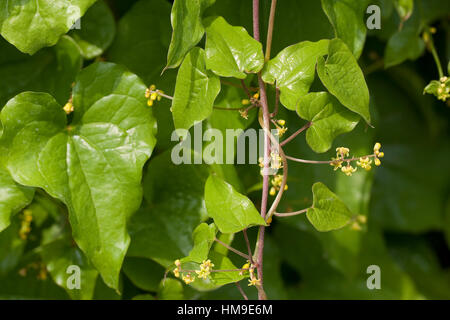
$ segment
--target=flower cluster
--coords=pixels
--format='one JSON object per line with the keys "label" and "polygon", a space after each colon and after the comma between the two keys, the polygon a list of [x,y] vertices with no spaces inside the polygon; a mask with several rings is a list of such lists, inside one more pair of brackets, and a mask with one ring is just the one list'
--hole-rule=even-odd
{"label": "flower cluster", "polygon": [[196,272],[199,278],[206,279],[207,279],[210,274],[212,269],[214,266],[214,264],[209,260],[205,260],[200,266],[200,270],[197,270]]}
{"label": "flower cluster", "polygon": [[255,268],[254,265],[250,265],[249,271],[250,277],[248,286],[257,286],[261,285],[261,280],[256,277],[254,273]]}
{"label": "flower cluster", "polygon": [[32,215],[32,211],[27,209],[23,211],[21,226],[20,230],[19,231],[19,235],[22,240],[26,240],[28,236],[28,235],[31,231],[31,223],[33,219]]}
{"label": "flower cluster", "polygon": [[277,131],[276,135],[280,137],[281,137],[285,134],[288,129],[288,128],[285,127],[285,120],[280,119],[275,122],[274,123],[276,127]]}
{"label": "flower cluster", "polygon": [[[275,175],[273,179],[271,181],[272,186],[269,193],[270,193],[271,196],[275,196],[276,192],[280,190],[283,179],[283,175]],[[287,184],[284,186],[284,190],[286,190],[288,189],[288,185]]]}
{"label": "flower cluster", "polygon": [[154,84],[153,84],[148,88],[147,88],[145,92],[145,96],[148,100],[147,104],[151,107],[154,103],[154,101],[159,101],[162,99],[162,95],[165,93],[161,90],[158,90]]}
{"label": "flower cluster", "polygon": [[[377,142],[374,146],[374,154],[370,155],[363,156],[358,158],[346,159],[350,155],[350,151],[348,148],[342,147],[337,148],[336,151],[337,156],[330,161],[330,165],[333,166],[335,171],[339,169],[346,175],[350,176],[357,171],[357,167],[353,167],[351,164],[352,161],[356,161],[356,165],[366,170],[366,171],[370,171],[372,167],[372,156],[374,159],[373,161],[376,166],[382,165],[380,159],[384,157],[384,153],[380,151],[381,144]],[[342,165],[344,162],[348,163],[344,166]]]}
{"label": "flower cluster", "polygon": [[[181,262],[178,258],[174,263],[176,267],[176,268],[172,271],[175,277],[179,278],[181,274],[181,279],[187,284],[189,284],[195,281],[195,273],[193,276],[193,270],[189,271],[187,270],[183,270],[181,267]],[[195,270],[195,272],[200,279],[207,279],[209,276],[214,266],[214,264],[208,259],[209,260],[204,260],[200,266],[200,270]]]}
{"label": "flower cluster", "polygon": [[450,99],[450,78],[446,76],[445,76],[443,77],[442,77],[438,80],[434,80],[430,82],[430,84],[425,87],[424,92],[425,93],[433,94],[434,95],[440,100],[446,102],[449,97]]}
{"label": "flower cluster", "polygon": [[[277,170],[283,168],[283,160],[281,156],[277,153],[272,152],[270,155],[270,168],[274,170]],[[259,166],[262,168],[260,173],[262,174],[260,175],[264,175],[264,158],[262,157],[260,157],[258,161],[259,161]]]}

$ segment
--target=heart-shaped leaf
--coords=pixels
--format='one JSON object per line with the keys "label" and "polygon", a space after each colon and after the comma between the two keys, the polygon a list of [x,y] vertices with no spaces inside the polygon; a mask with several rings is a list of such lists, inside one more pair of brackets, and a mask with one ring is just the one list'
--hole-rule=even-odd
{"label": "heart-shaped leaf", "polygon": [[355,58],[344,42],[339,39],[332,39],[329,44],[328,56],[327,61],[321,56],[318,60],[317,70],[320,78],[325,87],[346,107],[350,110],[359,114],[370,124],[369,99],[369,91],[363,74]]}
{"label": "heart-shaped leaf", "polygon": [[265,225],[265,222],[251,201],[245,196],[239,193],[230,185],[215,175],[211,175],[206,182],[205,189],[205,201],[208,215],[212,217],[219,230],[223,233],[236,233],[251,226],[260,225]]}
{"label": "heart-shaped leaf", "polygon": [[205,64],[205,53],[203,49],[199,48],[194,48],[188,54],[182,64],[178,72],[172,106],[173,118],[176,129],[188,129],[193,126],[196,122],[201,121],[209,117],[212,112],[215,99],[219,93],[221,87],[219,78],[206,69]]}
{"label": "heart-shaped leaf", "polygon": [[365,41],[367,27],[366,27],[364,18],[369,0],[360,0],[356,1],[352,0],[322,0],[322,6],[324,10],[335,30],[336,36],[344,41],[351,50],[356,58],[359,58],[363,49]]}
{"label": "heart-shaped leaf", "polygon": [[140,182],[142,167],[151,154],[155,141],[156,124],[144,98],[145,86],[139,78],[122,67],[109,63],[96,63],[83,70],[78,77],[73,93],[74,116],[72,122],[68,125],[66,115],[62,107],[49,94],[26,92],[18,95],[7,103],[0,115],[4,130],[0,143],[8,150],[6,166],[14,180],[24,185],[43,188],[51,195],[63,201],[67,205],[74,239],[100,273],[109,287],[118,288],[120,268],[130,240],[126,230],[127,219],[139,206],[142,194]]}
{"label": "heart-shaped leaf", "polygon": [[200,263],[208,258],[208,255],[212,245],[216,237],[217,229],[214,224],[210,224],[202,223],[194,230],[193,235],[194,247],[190,252],[188,257],[184,258],[183,261],[188,261]]}
{"label": "heart-shaped leaf", "polygon": [[288,47],[283,50],[264,67],[262,75],[263,79],[266,83],[275,84],[281,91],[280,100],[283,105],[290,110],[295,110],[299,99],[309,92],[310,87],[314,80],[315,70],[315,66],[318,58],[327,54],[328,50],[329,40],[321,40],[317,42],[304,41]]}
{"label": "heart-shaped leaf", "polygon": [[320,153],[326,152],[330,149],[335,138],[341,134],[352,131],[359,121],[359,116],[342,106],[337,99],[327,92],[316,92],[308,94],[300,99],[297,109],[297,113],[304,119],[311,121],[311,125],[306,132],[306,139],[309,145],[315,152]]}
{"label": "heart-shaped leaf", "polygon": [[184,0],[175,0],[172,7],[171,16],[172,29],[173,29],[171,42],[169,48],[167,59],[167,64],[166,68],[175,68],[179,66],[185,56],[201,39],[205,31],[202,22],[202,15],[204,10],[213,4],[216,0],[192,0],[188,2]]}
{"label": "heart-shaped leaf", "polygon": [[261,43],[252,38],[243,27],[236,27],[229,25],[223,17],[212,17],[204,20],[207,35],[205,48],[206,54],[206,67],[218,75],[224,77],[233,77],[241,79],[246,78],[246,73],[256,73],[260,71],[264,64],[264,57]]}
{"label": "heart-shaped leaf", "polygon": [[29,54],[33,54],[43,47],[55,45],[61,36],[69,31],[74,24],[96,0],[40,0],[38,1],[7,1],[0,6],[0,34],[21,51]]}
{"label": "heart-shaped leaf", "polygon": [[69,34],[77,43],[81,50],[83,57],[87,59],[92,59],[102,54],[111,44],[115,36],[116,29],[114,17],[112,11],[105,2],[102,0],[94,4],[86,13],[81,20],[81,28],[70,32]]}
{"label": "heart-shaped leaf", "polygon": [[342,228],[350,222],[353,215],[344,203],[322,183],[319,182],[314,184],[312,188],[313,194],[313,206],[307,212],[307,218],[318,231],[325,232]]}

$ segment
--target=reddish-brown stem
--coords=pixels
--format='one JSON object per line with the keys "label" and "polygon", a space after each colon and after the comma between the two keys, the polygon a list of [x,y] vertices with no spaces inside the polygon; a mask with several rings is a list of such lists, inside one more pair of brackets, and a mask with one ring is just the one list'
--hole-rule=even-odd
{"label": "reddish-brown stem", "polygon": [[359,157],[355,157],[346,159],[345,158],[336,160],[328,160],[324,161],[310,160],[301,159],[288,156],[286,156],[286,159],[296,162],[302,163],[313,164],[329,164],[337,162],[335,161],[349,162],[359,160],[362,158],[368,157],[369,158],[375,157],[375,155],[373,154],[371,155],[367,155]]}
{"label": "reddish-brown stem", "polygon": [[251,260],[251,257],[232,247],[227,244],[216,238],[215,241],[217,242],[229,250],[235,253],[248,260]]}
{"label": "reddish-brown stem", "polygon": [[275,105],[274,110],[270,115],[271,118],[277,117],[275,116],[278,114],[279,106],[280,90],[277,88],[276,89]]}
{"label": "reddish-brown stem", "polygon": [[310,122],[298,130],[290,136],[284,140],[280,143],[280,147],[282,147],[291,141],[301,133],[307,129],[312,125],[312,122]]}
{"label": "reddish-brown stem", "polygon": [[247,296],[240,285],[239,282],[235,282],[236,285],[238,289],[242,296],[243,296],[244,300],[249,300]]}
{"label": "reddish-brown stem", "polygon": [[283,213],[279,213],[275,212],[274,215],[278,217],[288,217],[298,215],[305,213],[306,213],[309,208],[307,208],[305,209],[293,212]]}
{"label": "reddish-brown stem", "polygon": [[253,260],[251,247],[248,236],[247,231],[247,229],[244,229],[243,232],[244,238],[247,246],[248,254],[249,255],[251,264],[254,264],[254,262]]}

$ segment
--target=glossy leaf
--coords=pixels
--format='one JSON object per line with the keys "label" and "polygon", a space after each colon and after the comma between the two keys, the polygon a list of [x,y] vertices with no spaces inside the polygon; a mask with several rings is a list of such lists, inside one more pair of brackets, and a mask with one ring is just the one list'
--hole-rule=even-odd
{"label": "glossy leaf", "polygon": [[327,54],[328,50],[329,40],[322,40],[317,42],[312,42],[306,41],[288,47],[281,51],[276,57],[269,61],[264,68],[262,73],[263,79],[266,83],[275,84],[279,88],[281,93],[280,98],[283,105],[290,110],[295,110],[299,99],[309,92],[310,87],[314,80],[315,70],[317,59]]}
{"label": "glossy leaf", "polygon": [[359,121],[359,116],[342,106],[337,99],[328,93],[324,92],[318,92],[316,93],[310,93],[300,99],[297,109],[297,112],[302,118],[311,122],[311,126],[307,130],[306,135],[306,139],[310,147],[316,152],[320,153],[328,151],[330,149],[335,138],[339,135],[353,130]]}
{"label": "glossy leaf", "polygon": [[139,288],[143,290],[154,292],[158,291],[159,282],[164,276],[165,271],[163,267],[152,261],[148,259],[139,258],[127,257],[124,262],[123,266],[123,270],[125,274],[131,281],[134,284]]}
{"label": "glossy leaf", "polygon": [[161,282],[158,289],[157,298],[160,300],[183,300],[184,298],[184,291],[183,286],[180,281],[170,278],[168,278]]}
{"label": "glossy leaf", "polygon": [[246,228],[257,225],[265,225],[264,219],[260,215],[251,201],[245,196],[239,193],[230,185],[221,179],[214,175],[211,175],[206,182],[205,189],[205,200],[207,211],[209,216],[212,217],[219,230],[223,233],[235,233],[241,231]]}
{"label": "glossy leaf", "polygon": [[22,186],[16,183],[12,178],[7,170],[0,164],[0,233],[4,230],[10,225],[12,217],[18,212],[26,206],[32,201],[34,194],[34,189],[32,188]]}
{"label": "glossy leaf", "polygon": [[57,43],[60,37],[64,34],[69,31],[70,27],[77,21],[96,0],[75,0],[68,2],[65,0],[42,0],[40,1],[10,1],[0,7],[0,34],[21,51],[29,54],[33,54],[43,47],[51,46]]}
{"label": "glossy leaf", "polygon": [[[113,43],[106,53],[107,60],[119,64],[126,66],[129,70],[137,75],[149,86],[153,84],[157,85],[157,88],[169,94],[174,92],[176,76],[175,70],[167,70],[161,77],[161,71],[166,66],[167,52],[170,40],[171,29],[169,16],[171,7],[169,2],[157,0],[140,0],[135,3],[120,20],[118,24],[117,33]],[[171,135],[174,129],[172,113],[170,111],[171,101],[168,99],[164,99],[154,104],[153,112],[159,124],[157,134],[158,148],[162,150],[168,149],[171,145]],[[161,20],[163,16],[165,19]]]}
{"label": "glossy leaf", "polygon": [[330,41],[327,61],[322,56],[318,60],[317,71],[320,78],[325,87],[348,109],[361,115],[366,122],[370,123],[369,100],[369,91],[363,74],[356,60],[344,42],[339,39],[335,39]]}
{"label": "glossy leaf", "polygon": [[193,239],[194,245],[192,249],[189,254],[190,255],[182,260],[186,261],[190,261],[194,262],[201,263],[208,258],[208,255],[212,245],[216,237],[217,229],[214,224],[207,225],[206,223],[202,223],[194,230],[193,235]]}
{"label": "glossy leaf", "polygon": [[221,86],[219,78],[206,69],[205,64],[205,52],[199,48],[194,48],[186,57],[178,72],[172,106],[173,119],[176,129],[188,129],[193,126],[196,122],[201,121],[209,117],[212,112],[215,99],[220,91]]}
{"label": "glossy leaf", "polygon": [[0,233],[0,277],[6,276],[10,272],[17,267],[24,252],[27,241],[20,238],[19,234],[21,226],[21,221],[17,216],[8,227]]}
{"label": "glossy leaf", "polygon": [[15,180],[24,185],[44,188],[51,195],[61,200],[68,206],[74,239],[99,271],[107,284],[117,290],[119,270],[129,243],[129,237],[126,231],[126,219],[139,207],[142,192],[140,184],[142,167],[151,154],[155,141],[154,136],[156,125],[143,95],[145,87],[139,79],[122,67],[107,63],[96,63],[81,72],[73,93],[73,103],[75,110],[73,120],[69,126],[63,108],[50,95],[42,93],[23,93],[10,100],[0,115],[4,128],[1,143],[8,148],[8,159],[6,166]]}
{"label": "glossy leaf", "polygon": [[322,183],[318,182],[313,185],[313,204],[312,208],[308,209],[307,214],[308,219],[315,228],[319,231],[324,232],[339,229],[351,222],[352,214],[345,204],[332,192]]}
{"label": "glossy leaf", "polygon": [[344,41],[351,50],[356,58],[359,58],[362,52],[364,45],[366,36],[365,13],[369,0],[360,0],[356,1],[352,0],[322,0],[322,6],[335,30],[336,36]]}
{"label": "glossy leaf", "polygon": [[229,25],[223,17],[212,17],[205,20],[206,36],[206,43],[205,47],[206,55],[206,66],[216,74],[223,77],[233,77],[241,79],[246,78],[246,73],[256,73],[260,71],[264,64],[264,58],[261,43],[252,38],[243,27],[236,27]]}
{"label": "glossy leaf", "polygon": [[[211,281],[217,286],[225,285],[228,284],[238,282],[245,278],[245,276],[240,274],[238,270],[235,272],[215,272],[211,273]],[[209,257],[209,258],[214,265],[214,269],[219,270],[232,270],[237,268],[228,257],[224,256],[217,252],[211,251]]]}
{"label": "glossy leaf", "polygon": [[0,87],[0,110],[5,105],[8,100],[12,98],[17,94],[24,91],[30,91],[47,92],[53,95],[60,104],[65,104],[69,99],[73,82],[82,65],[82,59],[80,51],[77,45],[73,39],[64,35],[54,47],[43,49],[31,57],[18,51],[16,48],[2,39],[0,39],[0,50],[3,54],[0,58],[0,77],[3,83]]}
{"label": "glossy leaf", "polygon": [[[92,299],[98,275],[98,271],[94,269],[91,264],[80,249],[71,245],[70,239],[59,239],[43,246],[41,252],[42,258],[48,270],[57,285],[65,289],[67,293],[72,299],[79,300],[87,300]],[[73,278],[77,276],[78,270],[80,279],[79,282],[80,287],[76,288],[70,287],[76,284]],[[80,269],[74,269],[70,266],[75,266]]]}
{"label": "glossy leaf", "polygon": [[70,36],[76,41],[81,50],[83,57],[87,59],[92,59],[102,54],[111,44],[114,38],[116,30],[114,16],[107,4],[102,0],[94,4],[86,13],[80,21],[81,28],[70,32]]}
{"label": "glossy leaf", "polygon": [[144,196],[146,203],[130,220],[129,227],[132,240],[128,255],[135,257],[145,257],[153,260],[165,267],[172,265],[174,260],[188,256],[193,246],[192,232],[206,217],[206,210],[204,206],[204,185],[209,173],[207,165],[191,165],[185,164],[175,165],[171,159],[171,152],[167,151],[151,160],[144,178]]}
{"label": "glossy leaf", "polygon": [[173,29],[171,42],[169,48],[166,68],[175,68],[179,66],[188,52],[200,41],[204,34],[204,28],[202,22],[202,15],[204,10],[215,2],[215,0],[194,0],[187,2],[183,0],[175,0],[172,7],[171,17],[172,29]]}

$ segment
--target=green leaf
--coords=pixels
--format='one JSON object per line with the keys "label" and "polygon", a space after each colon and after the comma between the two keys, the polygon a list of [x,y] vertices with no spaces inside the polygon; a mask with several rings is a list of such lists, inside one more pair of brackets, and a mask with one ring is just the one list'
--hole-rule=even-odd
{"label": "green leaf", "polygon": [[245,196],[237,192],[231,185],[214,175],[211,175],[206,182],[205,189],[205,201],[208,215],[212,217],[219,230],[223,233],[236,233],[251,226],[260,225],[265,225],[265,222],[251,201]]}
{"label": "green leaf", "polygon": [[283,50],[274,58],[267,63],[263,70],[262,75],[263,79],[266,83],[275,84],[281,91],[280,100],[283,105],[290,110],[295,110],[299,99],[309,92],[310,87],[314,80],[315,70],[315,66],[318,58],[323,56],[328,53],[329,40],[321,40],[317,42],[306,41],[288,47]]}
{"label": "green leaf", "polygon": [[183,286],[181,282],[175,279],[168,278],[160,282],[158,293],[157,294],[158,300],[181,300],[185,299],[184,296],[184,291]]}
{"label": "green leaf", "polygon": [[144,178],[144,196],[146,203],[130,220],[129,226],[130,234],[132,239],[128,255],[135,257],[145,257],[153,260],[166,267],[172,264],[174,260],[187,256],[193,247],[192,234],[194,230],[207,216],[204,204],[204,184],[209,175],[208,166],[204,165],[192,165],[184,164],[176,165],[172,162],[170,150],[151,160]]}
{"label": "green leaf", "polygon": [[73,0],[69,2],[65,0],[42,0],[38,1],[10,1],[0,7],[0,33],[4,38],[15,46],[21,51],[29,54],[33,54],[40,49],[47,46],[52,46],[57,43],[60,37],[64,34],[69,31],[70,27],[77,21],[96,0]]}
{"label": "green leaf", "polygon": [[0,277],[5,276],[17,266],[24,252],[27,241],[20,238],[19,234],[21,226],[21,221],[17,216],[8,227],[0,233]]}
{"label": "green leaf", "polygon": [[205,30],[202,24],[202,15],[204,10],[215,2],[215,0],[193,0],[188,3],[183,0],[175,0],[172,7],[171,18],[172,28],[173,30],[172,37],[168,52],[166,68],[177,68],[183,60],[185,56],[202,38]]}
{"label": "green leaf", "polygon": [[151,154],[155,141],[154,136],[156,125],[150,110],[146,106],[146,100],[143,94],[145,87],[139,78],[122,67],[109,63],[95,63],[81,72],[75,85],[73,95],[74,115],[71,124],[67,125],[67,118],[61,106],[49,94],[25,92],[17,96],[8,103],[0,115],[4,130],[1,142],[8,150],[8,157],[6,165],[14,180],[24,185],[43,188],[51,195],[61,200],[67,205],[74,238],[77,243],[98,270],[107,284],[117,290],[119,272],[124,256],[129,244],[129,237],[126,231],[126,220],[140,205],[142,192],[140,184],[142,167]]}
{"label": "green leaf", "polygon": [[87,59],[92,59],[102,54],[111,44],[114,38],[116,30],[114,16],[107,4],[102,0],[96,3],[89,9],[81,20],[81,28],[70,32],[69,34],[77,43],[81,50],[83,57]]}
{"label": "green leaf", "polygon": [[194,125],[197,121],[202,121],[208,117],[212,112],[215,99],[219,93],[221,87],[219,78],[210,72],[206,70],[205,63],[205,53],[203,49],[199,48],[194,48],[188,54],[182,64],[178,72],[172,106],[173,119],[176,129],[188,129]]}
{"label": "green leaf", "polygon": [[[71,239],[66,238],[57,240],[45,245],[41,249],[41,253],[43,261],[56,284],[65,289],[69,296],[75,300],[88,300],[92,299],[98,275],[98,271],[94,269],[91,264],[80,249],[75,246],[72,246]],[[71,276],[78,276],[75,270],[70,268],[71,266],[75,266],[79,268],[80,284],[80,289],[68,287],[68,285],[74,285],[73,281],[71,281]]]}
{"label": "green leaf", "polygon": [[297,109],[297,113],[304,119],[311,121],[311,125],[306,132],[306,139],[309,145],[315,152],[320,153],[328,151],[331,147],[334,140],[338,135],[352,131],[359,121],[359,116],[342,106],[337,99],[327,92],[316,92],[308,94],[300,99]]}
{"label": "green leaf", "polygon": [[32,56],[27,55],[20,52],[13,46],[0,38],[0,50],[3,54],[0,58],[0,77],[2,81],[0,88],[0,110],[8,100],[23,91],[30,91],[47,92],[53,95],[60,104],[66,103],[70,96],[72,85],[78,72],[81,68],[83,60],[79,48],[73,39],[67,36],[63,36],[55,46],[51,48],[46,48],[41,50]]}
{"label": "green leaf", "polygon": [[356,1],[352,0],[322,0],[322,6],[335,30],[336,36],[344,41],[351,50],[357,59],[360,57],[363,49],[366,36],[365,13],[369,0],[360,0]]}
{"label": "green leaf", "polygon": [[369,91],[363,74],[355,58],[344,42],[339,39],[332,39],[329,44],[329,52],[326,62],[323,57],[319,57],[317,68],[318,74],[325,87],[346,107],[350,110],[359,114],[370,124],[369,99]]}
{"label": "green leaf", "polygon": [[193,238],[194,246],[190,252],[188,257],[184,258],[183,261],[190,261],[194,262],[201,263],[208,258],[208,255],[212,245],[214,242],[216,237],[217,229],[214,224],[210,224],[202,223],[194,230],[193,234]]}
{"label": "green leaf", "polygon": [[353,215],[344,203],[322,183],[319,182],[314,184],[312,188],[313,194],[313,204],[312,208],[309,208],[307,212],[307,218],[316,229],[321,232],[325,232],[342,228],[350,222]]}
{"label": "green leaf", "polygon": [[159,283],[164,276],[165,269],[161,266],[154,262],[148,259],[129,257],[127,257],[124,262],[123,266],[123,270],[125,274],[131,281],[134,285],[143,290],[154,292],[158,290]]}
{"label": "green leaf", "polygon": [[412,15],[401,28],[390,37],[386,46],[384,56],[384,64],[386,69],[399,64],[407,60],[415,60],[424,52],[425,44],[420,35],[422,27],[421,16],[420,10],[414,10]]}
{"label": "green leaf", "polygon": [[386,47],[385,54],[385,69],[399,64],[407,60],[414,60],[418,58],[423,52],[425,48],[425,44],[419,36],[418,32],[414,29],[406,27],[396,33],[390,38]]}
{"label": "green leaf", "polygon": [[206,36],[207,34],[205,47],[206,55],[206,67],[218,75],[224,77],[233,77],[241,79],[246,78],[246,73],[256,73],[260,71],[264,65],[264,57],[262,49],[262,44],[251,37],[243,27],[236,27],[229,25],[223,17],[212,17],[205,20]]}
{"label": "green leaf", "polygon": [[[161,76],[161,70],[166,66],[167,50],[169,45],[171,30],[170,19],[165,18],[170,15],[171,4],[167,1],[153,0],[142,0],[135,3],[120,20],[118,25],[116,38],[106,54],[107,60],[126,66],[129,70],[139,76],[146,85],[156,84],[157,88],[171,94],[174,92],[176,76],[176,70],[168,70]],[[157,144],[158,149],[165,150],[171,146],[171,136],[174,129],[172,112],[170,112],[171,100],[167,99],[163,99],[155,104],[153,111],[158,123]]]}
{"label": "green leaf", "polygon": [[[217,286],[225,285],[228,284],[238,282],[245,278],[247,276],[240,275],[239,270],[235,272],[213,272],[210,274],[212,282]],[[228,257],[224,256],[217,252],[211,251],[209,257],[211,261],[214,265],[214,270],[232,270],[237,268]]]}
{"label": "green leaf", "polygon": [[34,196],[34,189],[32,188],[22,186],[16,183],[12,178],[7,170],[0,163],[0,233],[4,230],[9,226],[11,222],[11,218],[18,212],[28,205],[32,200]]}
{"label": "green leaf", "polygon": [[394,5],[402,21],[406,21],[411,15],[414,9],[414,0],[394,0]]}

